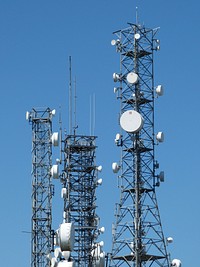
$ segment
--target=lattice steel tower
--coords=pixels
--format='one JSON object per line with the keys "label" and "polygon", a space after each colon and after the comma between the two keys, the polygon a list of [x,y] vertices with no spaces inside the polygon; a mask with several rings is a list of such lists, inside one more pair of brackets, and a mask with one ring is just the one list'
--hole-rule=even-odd
{"label": "lattice steel tower", "polygon": [[154,102],[155,94],[162,95],[163,91],[162,86],[154,87],[153,56],[155,50],[159,50],[159,41],[155,37],[157,29],[150,29],[140,25],[129,23],[126,29],[121,30],[114,32],[116,39],[111,42],[120,56],[120,69],[119,73],[113,73],[113,80],[119,85],[113,89],[120,101],[120,116],[119,120],[121,128],[121,132],[116,135],[115,143],[121,147],[121,161],[112,165],[114,173],[120,172],[119,176],[120,200],[116,207],[116,221],[113,227],[113,237],[110,267],[115,266],[132,266],[136,267],[157,266],[168,267],[170,266],[166,248],[166,244],[162,228],[156,196],[156,188],[164,179],[164,173],[156,174],[156,169],[160,166],[155,159],[155,146],[158,142],[162,142],[164,137],[162,132],[154,133]]}
{"label": "lattice steel tower", "polygon": [[[63,221],[54,233],[54,256],[51,260],[51,267],[72,267],[76,266],[83,267],[103,267],[105,260],[105,253],[102,249],[104,243],[97,240],[99,235],[104,232],[105,228],[103,227],[99,228],[99,218],[96,212],[96,190],[97,186],[102,184],[102,179],[98,177],[98,172],[102,171],[102,166],[96,166],[95,162],[96,160],[96,146],[95,144],[96,136],[76,135],[74,132],[74,135],[66,135],[62,141],[62,150],[63,160],[57,161],[57,164],[52,166],[51,171],[53,178],[60,178],[61,183],[62,183],[61,196],[64,202],[63,213]],[[59,163],[63,162],[63,171],[59,174],[58,162]]]}
{"label": "lattice steel tower", "polygon": [[105,231],[103,227],[99,229],[99,218],[96,213],[96,187],[102,183],[102,179],[98,179],[98,173],[103,168],[100,166],[96,166],[96,146],[95,144],[96,136],[91,136],[79,135],[73,134],[75,135],[67,135],[63,141],[64,147],[63,151],[64,159],[64,169],[62,174],[61,181],[63,184],[64,212],[64,218],[65,222],[73,223],[75,232],[74,245],[72,253],[72,257],[76,264],[76,266],[86,267],[91,266],[98,266],[99,262],[104,260],[105,254],[102,250],[101,243],[97,242],[97,238],[100,233]]}
{"label": "lattice steel tower", "polygon": [[52,198],[53,192],[52,180],[50,170],[52,163],[52,146],[51,142],[52,132],[52,116],[55,111],[48,108],[39,108],[37,109],[33,108],[31,112],[26,112],[26,119],[31,123],[32,127],[32,225],[31,248],[31,267],[46,267],[50,265],[47,259],[47,254],[49,254],[52,246],[51,241],[51,233],[52,211]]}

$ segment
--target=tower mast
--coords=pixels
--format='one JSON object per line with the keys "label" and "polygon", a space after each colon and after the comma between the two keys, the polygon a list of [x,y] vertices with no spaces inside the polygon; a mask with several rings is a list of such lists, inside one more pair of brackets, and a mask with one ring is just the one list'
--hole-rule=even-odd
{"label": "tower mast", "polygon": [[[97,137],[92,135],[78,135],[76,131],[77,127],[76,122],[76,85],[75,83],[74,102],[74,130],[72,134],[72,88],[71,65],[71,57],[69,58],[70,68],[69,100],[70,106],[69,113],[69,134],[65,134],[65,136],[60,136],[61,140],[61,159],[63,160],[58,162],[62,164],[62,170],[58,175],[58,171],[55,171],[53,177],[55,178],[59,178],[62,185],[61,196],[63,199],[63,220],[58,229],[54,234],[55,238],[54,247],[54,256],[51,260],[51,267],[62,267],[60,266],[73,267],[75,266],[80,267],[103,267],[105,259],[105,254],[102,249],[104,243],[98,241],[99,235],[104,232],[104,227],[100,227],[100,222],[99,217],[96,212],[96,190],[103,180],[98,178],[98,174],[102,170],[102,166],[96,166],[96,141]],[[51,168],[58,170],[58,163]]]}
{"label": "tower mast", "polygon": [[33,108],[31,112],[26,114],[27,118],[32,126],[32,214],[31,249],[31,267],[45,267],[49,266],[47,256],[50,252],[52,247],[51,240],[52,207],[52,203],[53,189],[52,180],[50,170],[52,163],[52,145],[51,141],[52,135],[52,115],[54,115],[55,110],[51,110],[50,108]]}
{"label": "tower mast", "polygon": [[[164,137],[162,131],[155,135],[154,130],[154,100],[155,96],[153,62],[153,55],[155,50],[159,50],[159,42],[155,37],[158,29],[152,29],[136,24],[129,23],[127,28],[114,32],[117,40],[112,40],[111,44],[115,47],[120,56],[120,73],[113,73],[113,81],[119,85],[114,90],[120,101],[120,119],[121,133],[116,135],[115,143],[121,148],[121,158],[120,163],[113,163],[113,172],[116,173],[120,170],[119,180],[120,188],[120,198],[119,202],[116,206],[116,220],[113,229],[113,234],[112,249],[110,263],[110,267],[125,266],[144,267],[157,266],[170,267],[157,201],[156,194],[156,189],[164,179],[163,171],[156,175],[158,164],[155,158],[155,146],[157,142],[162,142]],[[162,95],[162,87],[159,87],[158,95]]]}

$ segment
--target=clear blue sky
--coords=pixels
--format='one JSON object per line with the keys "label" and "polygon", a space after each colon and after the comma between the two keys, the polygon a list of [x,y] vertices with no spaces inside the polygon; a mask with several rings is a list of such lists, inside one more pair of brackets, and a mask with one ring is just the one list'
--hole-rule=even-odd
{"label": "clear blue sky", "polygon": [[[199,83],[200,73],[199,63],[200,31],[199,1],[161,0],[144,1],[118,0],[75,0],[16,0],[0,0],[0,66],[1,108],[0,119],[1,123],[0,154],[1,177],[0,182],[1,240],[0,244],[1,258],[1,266],[9,267],[13,266],[24,267],[30,266],[30,235],[22,231],[30,231],[31,213],[31,128],[25,119],[25,112],[39,106],[48,106],[57,110],[61,107],[64,127],[68,130],[68,88],[69,76],[68,56],[72,56],[73,75],[77,80],[77,110],[78,134],[89,134],[89,109],[90,96],[96,94],[96,120],[95,133],[98,137],[97,163],[103,165],[103,184],[98,190],[98,213],[106,230],[102,238],[105,243],[105,250],[109,253],[111,246],[111,224],[114,220],[114,205],[118,200],[117,179],[111,170],[111,162],[119,160],[120,152],[114,143],[115,135],[118,131],[118,119],[119,105],[113,93],[112,73],[119,71],[119,56],[109,42],[113,39],[112,31],[127,27],[127,22],[135,22],[135,7],[138,6],[139,21],[149,27],[161,27],[157,37],[161,40],[161,50],[155,56],[155,84],[163,84],[165,88],[165,95],[156,101],[156,129],[165,132],[165,143],[157,148],[156,153],[161,169],[165,171],[166,181],[157,191],[158,202],[165,236],[172,236],[174,240],[169,249],[172,258],[180,258],[184,266],[197,266],[200,249],[199,211],[200,201],[200,176],[199,172],[200,160],[199,154],[200,144],[199,132],[200,126],[200,87]],[[54,207],[54,227],[56,228],[61,220],[61,204],[59,187],[57,181]],[[58,114],[54,121],[54,130],[58,130]]]}

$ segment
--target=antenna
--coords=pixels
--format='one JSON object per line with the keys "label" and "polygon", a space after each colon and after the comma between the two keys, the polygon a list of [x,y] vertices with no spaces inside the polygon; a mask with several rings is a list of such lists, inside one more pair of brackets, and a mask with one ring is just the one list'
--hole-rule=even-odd
{"label": "antenna", "polygon": [[59,128],[60,134],[60,164],[62,161],[62,125],[61,110],[61,106],[59,106],[59,124],[60,128],[59,126],[60,130]]}
{"label": "antenna", "polygon": [[[72,59],[70,55],[69,58],[69,90],[69,134],[72,135],[72,127],[74,130],[74,134],[75,136],[75,132],[78,127],[76,121],[76,102],[77,98],[76,91],[76,78],[75,76],[74,85],[74,111],[73,108],[72,104],[73,100],[73,96],[72,79]],[[74,126],[72,126],[73,122],[73,118],[74,120]],[[74,115],[74,118],[71,117]]]}
{"label": "antenna", "polygon": [[95,95],[94,93],[91,97],[90,95],[90,135],[94,135],[95,125]]}
{"label": "antenna", "polygon": [[77,125],[76,118],[76,111],[77,101],[76,86],[76,77],[75,75],[74,84],[74,134],[75,136],[75,132],[78,127]]}
{"label": "antenna", "polygon": [[96,101],[95,94],[93,94],[93,136],[94,134],[95,128],[95,124],[96,110]]}
{"label": "antenna", "polygon": [[71,56],[69,56],[69,76],[70,74],[69,81],[69,132],[71,136],[72,133],[72,63]]}
{"label": "antenna", "polygon": [[136,5],[136,24],[138,24],[138,7]]}
{"label": "antenna", "polygon": [[90,135],[92,135],[92,98],[90,94]]}

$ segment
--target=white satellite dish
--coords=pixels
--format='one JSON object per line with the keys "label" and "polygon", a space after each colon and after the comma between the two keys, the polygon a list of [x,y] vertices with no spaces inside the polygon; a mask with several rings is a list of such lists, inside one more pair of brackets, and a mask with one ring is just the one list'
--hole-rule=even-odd
{"label": "white satellite dish", "polygon": [[162,96],[164,93],[164,89],[162,85],[158,85],[156,88],[156,93],[158,96]]}
{"label": "white satellite dish", "polygon": [[53,146],[58,146],[59,144],[59,133],[58,132],[54,132],[52,135],[51,139]]}
{"label": "white satellite dish", "polygon": [[162,132],[158,132],[156,136],[157,141],[160,142],[164,142],[164,133]]}
{"label": "white satellite dish", "polygon": [[114,46],[116,45],[116,40],[113,39],[111,42],[111,45]]}
{"label": "white satellite dish", "polygon": [[101,257],[99,258],[105,258],[105,252],[101,252],[99,256]]}
{"label": "white satellite dish", "polygon": [[61,162],[61,160],[57,158],[56,160],[56,164],[60,164]]}
{"label": "white satellite dish", "polygon": [[114,173],[117,173],[119,171],[120,167],[117,162],[113,162],[112,165],[112,169]]}
{"label": "white satellite dish", "polygon": [[56,114],[56,110],[54,108],[51,112],[52,115],[54,116]]}
{"label": "white satellite dish", "polygon": [[121,138],[121,134],[117,133],[115,139],[115,141],[119,141]]}
{"label": "white satellite dish", "polygon": [[134,36],[134,37],[136,40],[140,39],[140,34],[138,33],[137,32]]}
{"label": "white satellite dish", "polygon": [[100,185],[102,185],[103,180],[101,179],[103,178],[101,178],[97,180],[97,184]]}
{"label": "white satellite dish", "polygon": [[100,241],[99,244],[100,247],[103,247],[104,245],[104,241]]}
{"label": "white satellite dish", "polygon": [[115,94],[118,90],[117,86],[116,88],[115,86],[113,90]]}
{"label": "white satellite dish", "polygon": [[113,78],[114,82],[118,82],[116,81],[120,80],[120,75],[116,73],[113,73]]}
{"label": "white satellite dish", "polygon": [[140,131],[142,128],[144,123],[143,120],[142,116],[136,111],[134,110],[127,110],[121,115],[120,120],[120,124],[123,130],[125,130],[127,132],[134,133]]}
{"label": "white satellite dish", "polygon": [[74,225],[71,223],[62,223],[60,226],[59,231],[60,245],[61,251],[71,251],[73,250],[74,242]]}
{"label": "white satellite dish", "polygon": [[67,198],[67,188],[62,188],[61,191],[61,198],[63,198],[63,199]]}
{"label": "white satellite dish", "polygon": [[119,39],[115,40],[114,39],[111,41],[111,45],[114,46],[120,43],[120,40]]}
{"label": "white satellite dish", "polygon": [[59,177],[59,165],[53,165],[51,169],[51,176],[56,179],[60,178]]}
{"label": "white satellite dish", "polygon": [[159,44],[156,48],[157,52],[158,51],[160,50],[160,46]]}
{"label": "white satellite dish", "polygon": [[175,267],[181,267],[181,261],[178,259],[173,259],[171,265]]}
{"label": "white satellite dish", "polygon": [[98,167],[95,168],[100,172],[101,172],[103,168],[100,164]]}
{"label": "white satellite dish", "polygon": [[167,239],[167,243],[173,243],[173,238],[172,237],[168,237]]}
{"label": "white satellite dish", "polygon": [[127,81],[131,84],[136,84],[138,81],[138,75],[136,73],[132,72],[130,72],[127,76]]}
{"label": "white satellite dish", "polygon": [[100,233],[104,233],[105,231],[105,227],[102,227],[99,229]]}

